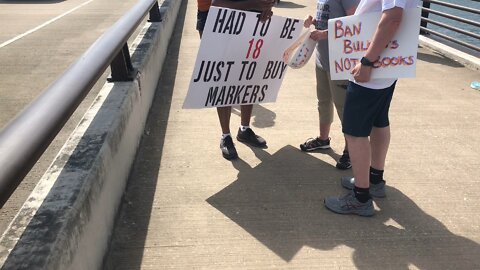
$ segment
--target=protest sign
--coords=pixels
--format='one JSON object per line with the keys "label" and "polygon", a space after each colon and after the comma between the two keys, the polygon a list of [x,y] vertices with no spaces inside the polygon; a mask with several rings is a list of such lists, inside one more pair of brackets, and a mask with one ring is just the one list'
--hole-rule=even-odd
{"label": "protest sign", "polygon": [[[376,12],[332,19],[328,21],[328,32],[330,71],[332,80],[352,79],[351,71],[364,55],[370,44],[381,16],[381,12]],[[414,77],[416,68],[419,30],[420,24],[420,8],[414,8],[404,10],[401,24],[394,36],[375,64],[371,74],[371,79],[380,78],[391,78]]]}
{"label": "protest sign", "polygon": [[182,108],[204,108],[272,102],[276,99],[287,68],[282,58],[285,50],[292,42],[296,40],[303,28],[303,20],[274,16],[264,22],[259,21],[259,13],[216,7],[211,7],[205,27],[187,95]]}

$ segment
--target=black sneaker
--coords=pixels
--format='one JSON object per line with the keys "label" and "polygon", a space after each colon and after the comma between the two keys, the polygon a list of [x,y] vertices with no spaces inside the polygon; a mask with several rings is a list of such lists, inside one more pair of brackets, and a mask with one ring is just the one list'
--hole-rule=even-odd
{"label": "black sneaker", "polygon": [[252,129],[248,128],[244,131],[243,131],[239,128],[237,136],[237,140],[244,143],[257,147],[262,147],[266,146],[266,141],[261,137],[255,134]]}
{"label": "black sneaker", "polygon": [[231,136],[227,136],[227,137],[221,139],[220,146],[222,153],[223,157],[228,160],[239,158]]}
{"label": "black sneaker", "polygon": [[310,138],[306,140],[306,142],[300,145],[300,149],[303,151],[313,151],[319,149],[330,149],[330,138],[326,139],[327,140],[322,140],[318,137],[316,138]]}
{"label": "black sneaker", "polygon": [[336,165],[336,169],[337,168],[341,170],[346,170],[351,168],[352,167],[351,162],[350,160],[348,151],[344,151],[343,154],[338,161]]}

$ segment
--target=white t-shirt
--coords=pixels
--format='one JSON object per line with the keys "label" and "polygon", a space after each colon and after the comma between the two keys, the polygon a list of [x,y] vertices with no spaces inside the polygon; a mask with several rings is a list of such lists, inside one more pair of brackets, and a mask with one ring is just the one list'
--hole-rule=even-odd
{"label": "white t-shirt", "polygon": [[[387,10],[395,7],[399,7],[403,9],[414,8],[418,5],[419,0],[361,0],[356,10],[355,15],[374,12],[379,12]],[[372,79],[365,83],[359,83],[354,81],[355,83],[368,88],[375,89],[383,89],[388,87],[392,85],[397,79],[397,78],[386,79],[382,78],[383,79]]]}

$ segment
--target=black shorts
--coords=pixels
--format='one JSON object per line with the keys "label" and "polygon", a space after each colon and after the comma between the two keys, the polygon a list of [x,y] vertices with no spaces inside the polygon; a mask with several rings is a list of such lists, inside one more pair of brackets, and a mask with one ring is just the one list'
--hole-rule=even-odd
{"label": "black shorts", "polygon": [[197,11],[197,19],[196,30],[200,31],[198,32],[203,32],[206,22],[208,14],[208,11]]}
{"label": "black shorts", "polygon": [[381,128],[389,126],[389,110],[396,82],[384,89],[371,89],[358,85],[353,82],[349,82],[346,95],[343,116],[342,129],[343,133],[349,135],[357,137],[368,137],[370,134],[373,127]]}

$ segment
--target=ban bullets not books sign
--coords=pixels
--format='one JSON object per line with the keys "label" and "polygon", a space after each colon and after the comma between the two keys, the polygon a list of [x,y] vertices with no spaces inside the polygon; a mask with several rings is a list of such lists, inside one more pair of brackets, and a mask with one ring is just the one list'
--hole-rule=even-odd
{"label": "ban bullets not books sign", "polygon": [[282,60],[283,52],[293,41],[297,39],[303,27],[303,20],[274,16],[265,22],[260,22],[258,13],[225,8],[211,7],[205,27],[187,95],[182,108],[205,108],[272,102],[276,100],[287,66]]}
{"label": "ban bullets not books sign", "polygon": [[[328,21],[328,32],[330,71],[332,80],[352,79],[351,71],[364,55],[370,44],[381,16],[381,12],[376,13],[370,13],[344,17],[332,19]],[[371,79],[380,78],[391,78],[414,77],[416,68],[418,44],[418,39],[420,23],[420,8],[413,8],[404,10],[401,23],[396,33],[376,63],[371,75]]]}

